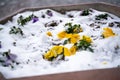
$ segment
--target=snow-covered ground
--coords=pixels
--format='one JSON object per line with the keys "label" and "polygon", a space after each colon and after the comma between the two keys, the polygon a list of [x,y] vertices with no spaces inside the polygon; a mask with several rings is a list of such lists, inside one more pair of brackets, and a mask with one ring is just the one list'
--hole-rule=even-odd
{"label": "snow-covered ground", "polygon": [[[43,75],[47,74],[58,73],[76,71],[87,70],[96,69],[109,68],[116,67],[120,66],[120,18],[112,14],[105,12],[98,11],[91,8],[89,14],[85,16],[81,15],[83,11],[71,11],[67,12],[64,14],[59,13],[53,10],[47,9],[42,10],[33,12],[28,11],[23,13],[17,14],[17,15],[13,17],[12,21],[9,21],[5,24],[0,26],[0,72],[7,78],[12,78],[28,76]],[[83,32],[78,33],[79,36],[85,35],[89,36],[92,40],[91,47],[94,51],[92,52],[88,50],[77,50],[75,54],[70,56],[65,56],[65,60],[54,60],[50,61],[43,58],[43,55],[55,45],[60,45],[69,48],[74,44],[70,43],[63,45],[64,39],[59,39],[57,34],[65,30],[65,24],[67,23],[71,23],[75,25],[80,25],[83,31]],[[115,35],[116,36],[111,36],[107,38],[102,38],[103,28],[107,27],[111,28]],[[23,18],[25,18],[31,15],[37,16],[33,18],[35,19],[28,20],[28,22],[24,25],[18,24],[18,19],[22,14]],[[100,15],[101,14],[108,14],[107,19],[104,19],[96,20],[96,16]],[[14,33],[10,32],[13,27],[14,26],[18,31],[19,32]],[[47,32],[51,32],[52,36],[47,35]],[[22,30],[22,32],[20,32],[21,29]],[[18,30],[19,27],[20,29],[20,30]],[[48,11],[49,13],[46,12]]]}

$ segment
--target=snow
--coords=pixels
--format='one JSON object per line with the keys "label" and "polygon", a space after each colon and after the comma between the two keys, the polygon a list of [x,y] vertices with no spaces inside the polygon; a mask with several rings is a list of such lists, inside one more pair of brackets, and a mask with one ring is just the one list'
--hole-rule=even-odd
{"label": "snow", "polygon": [[[120,22],[120,18],[112,14],[105,12],[103,12],[92,9],[91,15],[85,16],[80,16],[81,11],[70,11],[65,13],[67,14],[61,14],[53,10],[51,10],[53,14],[53,16],[52,17],[48,16],[45,12],[51,9],[43,9],[43,10],[31,12],[29,11],[17,14],[17,15],[13,17],[12,21],[8,21],[7,23],[3,25],[1,23],[0,28],[4,28],[0,32],[0,40],[2,43],[2,48],[0,48],[0,54],[9,50],[11,50],[11,54],[12,53],[18,56],[17,57],[16,61],[21,63],[18,65],[14,64],[14,68],[9,67],[11,66],[5,67],[0,64],[0,72],[8,79],[13,78],[17,78],[29,76],[43,75],[57,73],[69,72],[76,71],[87,70],[96,69],[109,68],[118,67],[120,64],[120,48],[115,50],[114,48],[118,45],[120,47],[120,28],[115,26],[111,27],[113,31],[118,36],[115,36],[103,39],[100,36],[102,33],[104,27],[108,27],[108,24],[115,21]],[[93,38],[92,36],[93,42],[93,46],[94,52],[86,51],[77,51],[76,54],[68,57],[65,57],[65,60],[57,61],[48,61],[44,59],[43,59],[42,55],[49,49],[53,46],[52,43],[54,42],[58,43],[64,41],[57,41],[58,39],[57,34],[62,31],[64,30],[64,25],[69,22],[70,22],[74,24],[80,24],[83,30],[83,32],[79,33],[79,35],[83,35],[94,36]],[[39,18],[39,21],[32,23],[32,21],[29,21],[26,25],[22,26],[18,25],[17,23],[17,19],[22,15],[23,17],[27,17],[32,14],[33,14]],[[101,24],[99,23],[95,20],[95,16],[102,13],[106,13],[112,16],[107,19],[109,20],[103,20],[99,22],[105,22],[105,24]],[[20,27],[25,35],[22,36],[18,34],[14,35],[15,34],[8,34],[12,26]],[[45,27],[46,22],[47,23],[51,22],[54,21],[58,23],[58,25],[53,27]],[[96,23],[94,24],[101,27],[100,28],[96,28],[88,26],[92,23]],[[52,37],[47,36],[45,33],[49,31],[52,32]],[[74,44],[68,44],[64,46],[69,48]],[[67,15],[72,13],[73,17],[74,18],[69,18]],[[13,42],[16,42],[16,46],[13,46]],[[40,17],[44,14],[45,18]],[[62,20],[62,22],[59,21]]]}

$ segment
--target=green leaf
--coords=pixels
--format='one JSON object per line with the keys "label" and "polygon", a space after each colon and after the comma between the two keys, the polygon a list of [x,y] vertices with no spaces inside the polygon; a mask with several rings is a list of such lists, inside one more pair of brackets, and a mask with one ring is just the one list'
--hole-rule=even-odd
{"label": "green leaf", "polygon": [[19,25],[24,26],[27,22],[31,21],[33,17],[37,17],[35,16],[33,14],[29,16],[25,18],[24,19],[22,15],[19,17],[17,21]]}
{"label": "green leaf", "polygon": [[84,40],[81,40],[76,44],[77,48],[77,49],[84,50],[88,50],[92,52],[93,52],[93,49],[91,47],[91,43],[88,43],[88,42]]}
{"label": "green leaf", "polygon": [[76,33],[80,33],[81,29],[82,29],[79,24],[72,25],[72,23],[66,23],[65,26],[68,26],[66,30],[67,33],[73,33],[71,34]]}
{"label": "green leaf", "polygon": [[4,29],[2,28],[0,28],[0,31]]}
{"label": "green leaf", "polygon": [[95,19],[97,20],[106,19],[107,21],[108,14],[99,14],[101,15],[97,15]]}
{"label": "green leaf", "polygon": [[20,28],[16,28],[14,25],[9,32],[9,34],[19,34],[24,35],[22,29]]}
{"label": "green leaf", "polygon": [[81,14],[81,16],[85,16],[89,15],[91,10],[87,9],[85,10],[83,10]]}
{"label": "green leaf", "polygon": [[68,40],[65,40],[63,44],[64,45],[68,43]]}

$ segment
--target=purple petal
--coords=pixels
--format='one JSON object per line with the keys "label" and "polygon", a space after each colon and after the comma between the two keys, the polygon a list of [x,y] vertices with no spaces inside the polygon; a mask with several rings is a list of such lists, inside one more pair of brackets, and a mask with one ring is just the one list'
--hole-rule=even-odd
{"label": "purple petal", "polygon": [[39,19],[36,17],[35,17],[31,20],[33,20],[33,23],[37,22]]}
{"label": "purple petal", "polygon": [[10,60],[6,60],[3,64],[4,66],[8,66],[11,65],[12,62]]}
{"label": "purple petal", "polygon": [[17,57],[15,54],[9,54],[10,60],[15,60]]}
{"label": "purple petal", "polygon": [[50,11],[48,14],[49,16],[53,16],[53,15]]}

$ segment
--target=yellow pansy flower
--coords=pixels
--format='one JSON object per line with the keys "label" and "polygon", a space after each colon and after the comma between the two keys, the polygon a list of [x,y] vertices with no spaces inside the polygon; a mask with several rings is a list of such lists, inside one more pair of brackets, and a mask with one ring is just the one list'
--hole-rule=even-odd
{"label": "yellow pansy flower", "polygon": [[81,40],[84,40],[88,42],[89,43],[93,42],[92,41],[92,39],[88,36],[83,35],[81,38]]}
{"label": "yellow pansy flower", "polygon": [[102,29],[104,30],[102,34],[104,37],[105,38],[112,37],[110,36],[115,36],[115,34],[112,30],[111,28],[107,27]]}
{"label": "yellow pansy flower", "polygon": [[48,31],[46,34],[49,36],[52,36],[52,33]]}
{"label": "yellow pansy flower", "polygon": [[58,38],[62,39],[63,37],[64,39],[67,33],[65,31],[61,31],[63,32],[58,33],[58,36],[57,34]]}
{"label": "yellow pansy flower", "polygon": [[54,58],[56,58],[59,54],[63,54],[65,56],[70,56],[75,54],[76,52],[76,46],[72,46],[70,49],[70,50],[67,48],[63,46],[53,46],[48,52],[43,55],[44,59],[51,60]]}
{"label": "yellow pansy flower", "polygon": [[43,55],[45,59],[48,59],[49,61],[49,59],[57,57],[57,55],[62,53],[63,51],[63,47],[61,46],[53,46],[48,52]]}

